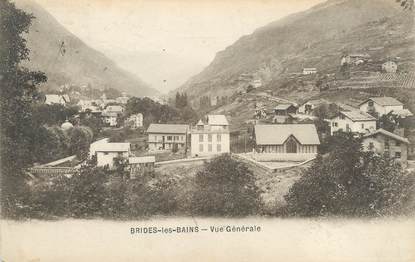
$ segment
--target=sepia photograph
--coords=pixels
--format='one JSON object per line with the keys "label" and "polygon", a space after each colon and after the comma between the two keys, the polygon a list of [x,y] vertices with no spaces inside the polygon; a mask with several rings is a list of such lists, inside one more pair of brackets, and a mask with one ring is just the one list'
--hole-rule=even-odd
{"label": "sepia photograph", "polygon": [[111,261],[221,261],[410,262],[415,260],[415,0],[69,0],[0,0],[0,262]]}

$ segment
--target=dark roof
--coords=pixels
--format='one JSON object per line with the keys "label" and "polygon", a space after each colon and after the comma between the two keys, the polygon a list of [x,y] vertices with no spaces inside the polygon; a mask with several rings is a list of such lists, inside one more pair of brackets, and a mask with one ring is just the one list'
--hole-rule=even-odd
{"label": "dark roof", "polygon": [[306,145],[319,145],[320,143],[316,128],[314,124],[277,124],[273,125],[256,125],[255,128],[256,141],[257,145],[282,145],[291,135],[295,137],[301,144]]}

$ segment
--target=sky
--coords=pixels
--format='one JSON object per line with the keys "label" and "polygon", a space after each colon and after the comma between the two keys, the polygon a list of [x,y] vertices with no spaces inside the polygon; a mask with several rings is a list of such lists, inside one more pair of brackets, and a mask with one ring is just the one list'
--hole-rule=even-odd
{"label": "sky", "polygon": [[177,87],[193,75],[199,72],[212,61],[216,53],[224,49],[244,35],[250,34],[256,29],[278,19],[290,14],[307,9],[324,0],[209,0],[70,0],[35,0],[50,13],[64,26],[90,46],[104,53],[122,67],[135,74],[158,90],[165,92]]}

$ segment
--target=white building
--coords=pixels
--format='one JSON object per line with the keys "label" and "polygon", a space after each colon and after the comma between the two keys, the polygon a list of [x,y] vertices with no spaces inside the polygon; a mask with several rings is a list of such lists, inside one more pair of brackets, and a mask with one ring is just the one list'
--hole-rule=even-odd
{"label": "white building", "polygon": [[174,151],[187,148],[187,136],[189,129],[189,125],[177,124],[151,124],[147,130],[148,138],[147,144],[150,151],[165,150],[170,150]]}
{"label": "white building", "polygon": [[320,142],[316,128],[314,124],[279,124],[275,125],[256,125],[255,128],[256,154],[254,154],[254,158],[259,161],[303,161],[311,159],[317,155],[318,149]]}
{"label": "white building", "polygon": [[104,123],[112,127],[113,127],[117,126],[118,120],[117,122],[118,116],[118,114],[114,112],[108,112],[104,111],[103,113],[102,111],[102,119]]}
{"label": "white building", "polygon": [[129,116],[126,120],[126,121],[130,126],[130,127],[135,129],[143,126],[143,114],[139,113]]}
{"label": "white building", "polygon": [[360,112],[356,110],[357,111],[341,111],[337,117],[328,120],[331,128],[331,135],[338,131],[348,132],[361,133],[365,133],[376,129],[376,118],[364,112]]}
{"label": "white building", "polygon": [[316,74],[317,72],[317,68],[303,68],[303,75],[305,75]]}
{"label": "white building", "polygon": [[370,113],[372,114],[375,113],[380,117],[389,113],[393,111],[397,113],[402,111],[404,108],[403,109],[403,104],[399,101],[392,97],[372,97],[363,102],[359,105],[360,111]]}
{"label": "white building", "polygon": [[394,61],[388,61],[382,64],[382,71],[386,72],[387,73],[396,73],[398,68],[397,62],[396,64]]}
{"label": "white building", "polygon": [[199,121],[195,127],[191,131],[191,154],[193,157],[198,156],[208,156],[230,152],[230,138],[229,123],[224,115],[208,115],[204,119]]}
{"label": "white building", "polygon": [[128,158],[130,154],[130,143],[99,143],[95,145],[94,150],[96,155],[97,161],[97,166],[102,166],[100,167],[107,166],[107,164],[109,168],[113,168],[114,164],[114,159],[118,157]]}

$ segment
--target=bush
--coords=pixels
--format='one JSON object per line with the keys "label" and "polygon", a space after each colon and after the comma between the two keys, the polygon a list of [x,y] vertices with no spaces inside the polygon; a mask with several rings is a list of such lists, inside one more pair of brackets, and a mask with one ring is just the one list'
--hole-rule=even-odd
{"label": "bush", "polygon": [[251,170],[244,164],[232,159],[230,155],[224,155],[214,159],[209,163],[205,164],[204,169],[196,174],[195,183],[196,183],[192,203],[192,209],[197,215],[212,216],[233,216],[237,217],[257,214],[261,209],[261,202],[260,191],[255,182],[255,178]]}
{"label": "bush", "polygon": [[376,216],[400,214],[406,207],[413,193],[414,183],[413,177],[403,172],[399,163],[389,157],[376,155],[371,152],[362,152],[359,145],[359,141],[351,136],[341,135],[338,143],[331,145],[329,153],[325,156],[319,156],[315,162],[292,187],[285,197],[288,204],[288,213],[295,216],[312,216],[329,215],[352,216]]}

